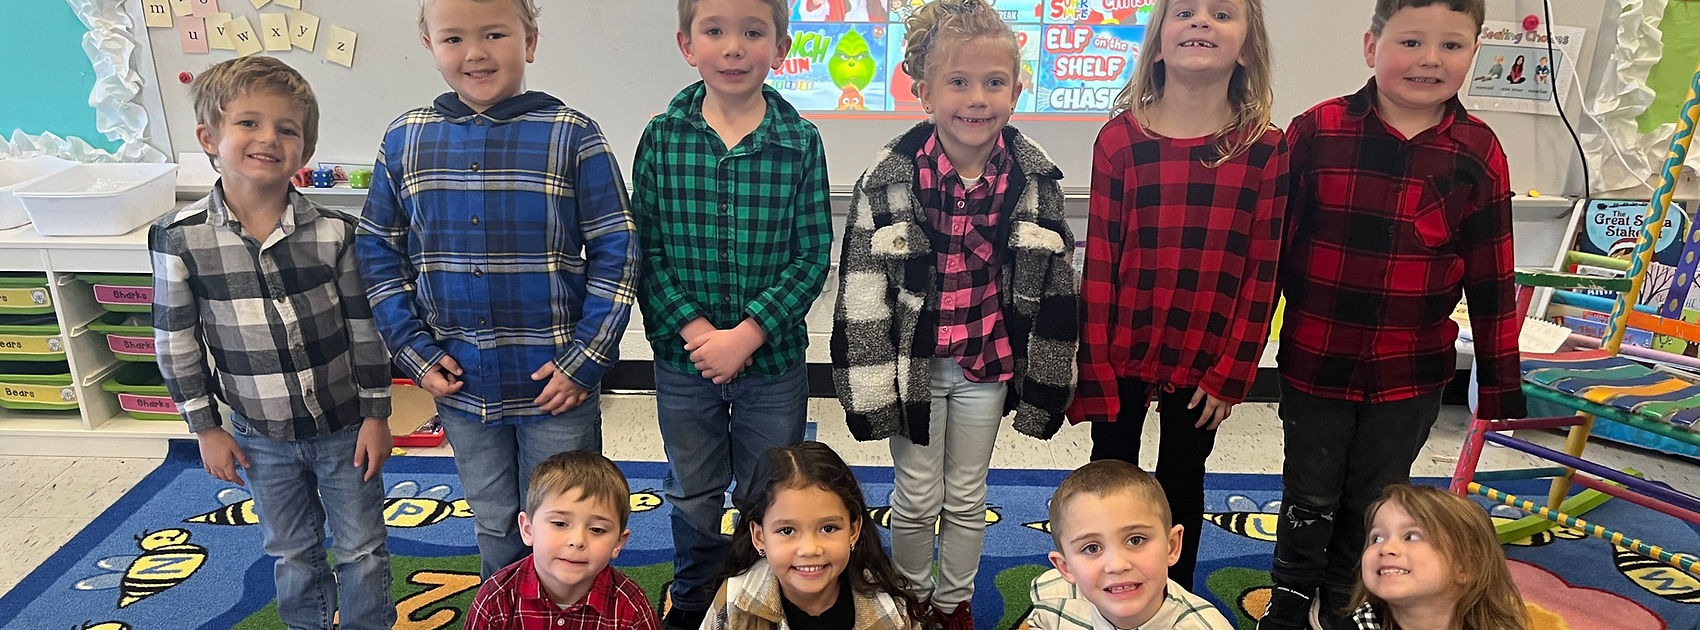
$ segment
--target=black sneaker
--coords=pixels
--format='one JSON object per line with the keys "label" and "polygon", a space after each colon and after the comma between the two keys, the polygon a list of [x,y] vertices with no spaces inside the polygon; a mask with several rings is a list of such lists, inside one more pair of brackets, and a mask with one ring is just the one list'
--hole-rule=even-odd
{"label": "black sneaker", "polygon": [[1268,606],[1256,625],[1257,630],[1309,630],[1313,596],[1305,592],[1282,586],[1275,586],[1272,590]]}
{"label": "black sneaker", "polygon": [[707,610],[687,610],[673,606],[667,613],[662,624],[663,630],[699,630],[706,616]]}
{"label": "black sneaker", "polygon": [[1309,622],[1315,628],[1321,630],[1357,630],[1357,625],[1350,617],[1346,609],[1351,600],[1350,594],[1325,588],[1319,591],[1311,610]]}

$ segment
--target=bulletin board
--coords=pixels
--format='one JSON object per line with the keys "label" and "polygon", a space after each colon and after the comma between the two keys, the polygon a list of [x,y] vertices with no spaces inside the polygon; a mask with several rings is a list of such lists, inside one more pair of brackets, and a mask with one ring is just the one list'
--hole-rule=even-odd
{"label": "bulletin board", "polygon": [[161,110],[149,39],[139,27],[140,7],[121,0],[34,0],[6,3],[9,33],[0,40],[0,56],[11,61],[0,66],[0,84],[6,97],[0,99],[0,158],[49,154],[80,161],[162,161],[170,144],[163,117],[151,114]]}

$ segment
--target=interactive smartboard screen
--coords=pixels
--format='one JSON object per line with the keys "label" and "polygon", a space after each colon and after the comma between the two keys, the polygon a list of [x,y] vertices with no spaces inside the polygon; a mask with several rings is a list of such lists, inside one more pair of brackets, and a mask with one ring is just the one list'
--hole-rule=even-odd
{"label": "interactive smartboard screen", "polygon": [[[924,2],[917,0],[793,0],[790,54],[767,81],[801,111],[855,114],[921,111],[921,105],[911,92],[912,80],[902,71],[904,19]],[[996,0],[992,5],[1014,29],[1021,44],[1022,94],[1016,108],[1017,113],[1102,114],[1110,110],[1115,96],[1130,77],[1155,0]]]}

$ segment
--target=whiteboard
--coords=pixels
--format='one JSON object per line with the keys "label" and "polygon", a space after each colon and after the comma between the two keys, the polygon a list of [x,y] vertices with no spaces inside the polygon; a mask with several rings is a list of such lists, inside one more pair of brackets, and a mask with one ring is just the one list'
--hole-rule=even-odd
{"label": "whiteboard", "polygon": [[[676,3],[671,0],[543,0],[537,61],[527,69],[527,89],[547,91],[599,121],[627,172],[637,141],[648,119],[662,110],[677,91],[700,77],[683,60],[675,44]],[[304,74],[315,88],[323,111],[316,161],[371,163],[384,128],[403,111],[425,105],[447,89],[418,38],[416,0],[303,0],[304,9],[320,16],[320,50],[275,53]],[[1276,100],[1274,123],[1281,126],[1319,101],[1358,90],[1371,74],[1362,57],[1362,35],[1368,25],[1372,3],[1367,0],[1266,0],[1267,24],[1275,50]],[[1559,117],[1476,112],[1495,129],[1509,155],[1514,190],[1580,191],[1578,163]],[[234,53],[183,54],[174,29],[149,29],[173,153],[198,152],[188,88],[177,80],[180,72],[197,73]],[[829,176],[836,191],[848,188],[880,147],[914,123],[915,119],[896,118],[888,120],[816,119],[828,152]],[[1079,192],[1089,184],[1091,145],[1104,120],[1096,117],[1023,121],[1018,115],[1012,122],[1044,146],[1065,172],[1065,188]],[[1605,13],[1608,0],[1565,0],[1554,3],[1554,23],[1588,28],[1578,66],[1583,86],[1611,45],[1596,50],[1602,26],[1617,28]],[[332,24],[358,32],[356,63],[351,70],[324,60],[322,46]],[[1524,15],[1540,12],[1541,3],[1532,0],[1490,1],[1488,19],[1521,21]],[[226,10],[255,19],[249,0],[223,0]],[[1565,103],[1574,120],[1582,102],[1573,96]]]}

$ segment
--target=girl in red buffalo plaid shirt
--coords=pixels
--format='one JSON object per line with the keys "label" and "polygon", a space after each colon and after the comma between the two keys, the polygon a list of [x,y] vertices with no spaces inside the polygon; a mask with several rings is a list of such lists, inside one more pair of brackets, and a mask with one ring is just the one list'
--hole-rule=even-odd
{"label": "girl in red buffalo plaid shirt", "polygon": [[1157,398],[1162,436],[1155,475],[1167,495],[1175,523],[1184,526],[1183,550],[1168,577],[1191,588],[1202,516],[1205,463],[1213,447],[1216,428],[1248,393],[1266,340],[1275,301],[1275,285],[1285,203],[1288,157],[1282,133],[1268,123],[1273,99],[1269,47],[1260,0],[1161,0],[1155,9],[1134,75],[1118,97],[1117,114],[1104,126],[1095,142],[1085,267],[1083,274],[1078,393],[1067,415],[1073,422],[1092,422],[1093,460],[1118,459],[1136,464],[1148,401]]}

